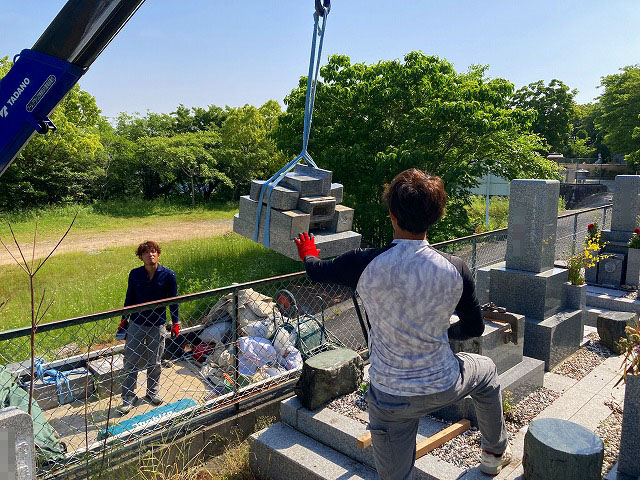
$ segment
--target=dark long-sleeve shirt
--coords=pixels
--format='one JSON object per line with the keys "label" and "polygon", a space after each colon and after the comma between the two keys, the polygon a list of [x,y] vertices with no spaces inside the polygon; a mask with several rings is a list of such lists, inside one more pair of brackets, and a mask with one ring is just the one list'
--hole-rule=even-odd
{"label": "dark long-sleeve shirt", "polygon": [[[124,306],[134,305],[177,296],[177,283],[175,273],[171,270],[159,264],[153,277],[149,279],[144,266],[130,270],[128,285]],[[139,312],[132,313],[129,318],[131,322],[142,325],[161,325],[166,323],[166,307],[160,307]],[[179,321],[178,310],[178,304],[169,305],[172,321],[174,323]]]}
{"label": "dark long-sleeve shirt", "polygon": [[[397,240],[385,247],[376,249],[357,249],[331,260],[319,260],[311,256],[305,259],[306,270],[312,280],[346,285],[357,290],[361,297],[371,322],[370,341],[371,381],[378,389],[394,395],[418,395],[434,393],[451,387],[459,375],[458,363],[448,344],[448,338],[462,338],[482,335],[484,324],[475,292],[474,282],[469,270],[460,258],[436,251],[426,241]],[[450,325],[451,314],[455,311],[461,320],[454,326]]]}

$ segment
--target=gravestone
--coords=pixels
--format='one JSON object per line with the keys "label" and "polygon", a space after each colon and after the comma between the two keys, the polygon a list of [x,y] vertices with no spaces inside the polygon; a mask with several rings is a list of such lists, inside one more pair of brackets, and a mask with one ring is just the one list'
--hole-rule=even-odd
{"label": "gravestone", "polygon": [[543,418],[532,421],[525,435],[523,459],[524,477],[528,480],[600,480],[604,456],[604,445],[601,439],[587,428],[569,421],[553,418]]}
{"label": "gravestone", "polygon": [[598,266],[597,283],[601,285],[613,287],[619,287],[622,283],[624,278],[623,275],[623,266],[625,258],[624,254],[611,254],[611,256],[600,261]]}
{"label": "gravestone", "polygon": [[36,478],[34,436],[32,417],[16,407],[8,407],[0,410],[0,477],[12,480],[31,480]]}
{"label": "gravestone", "polygon": [[578,348],[583,335],[582,310],[576,307],[572,298],[568,298],[565,286],[568,280],[568,270],[554,267],[559,189],[559,182],[550,180],[513,180],[511,184],[511,195],[506,257],[505,262],[482,269],[480,291],[482,297],[512,312],[525,315],[524,355],[544,361],[548,371]]}
{"label": "gravestone", "polygon": [[637,217],[640,213],[640,176],[636,175],[619,175],[615,177],[615,189],[612,213],[611,231],[632,232],[637,226]]}
{"label": "gravestone", "polygon": [[624,407],[620,444],[618,472],[625,475],[640,478],[640,455],[638,455],[638,440],[640,433],[640,376],[628,375],[625,388]]}
{"label": "gravestone", "polygon": [[355,352],[346,348],[338,348],[333,350],[325,351],[306,360],[303,366],[300,378],[295,388],[295,392],[302,405],[308,409],[313,410],[342,395],[354,392],[362,384],[364,364],[360,356]]}

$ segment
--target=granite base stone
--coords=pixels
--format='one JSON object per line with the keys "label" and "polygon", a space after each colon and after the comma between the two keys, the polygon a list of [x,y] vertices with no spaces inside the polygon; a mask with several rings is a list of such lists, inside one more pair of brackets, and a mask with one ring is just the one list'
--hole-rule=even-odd
{"label": "granite base stone", "polygon": [[100,398],[108,398],[112,392],[115,397],[121,394],[121,385],[124,378],[124,354],[116,354],[111,356],[100,357],[89,362],[88,367],[89,372],[94,376],[95,388]]}
{"label": "granite base stone", "polygon": [[[521,362],[499,375],[500,383],[503,391],[510,391],[514,402],[518,402],[535,390],[543,386],[544,378],[544,362],[530,357],[524,356]],[[432,413],[435,417],[454,422],[464,418],[469,419],[474,426],[477,426],[477,417],[472,397],[468,396],[463,399],[449,406]]]}
{"label": "granite base stone", "polygon": [[[481,336],[461,341],[459,340],[450,340],[450,344],[451,348],[454,353],[463,352],[474,353],[486,356],[492,359],[496,365],[499,375],[520,363],[523,357],[524,333],[525,316],[517,315],[517,343],[514,343],[511,338],[512,334],[510,325],[508,324],[495,322],[485,319],[485,330]],[[453,315],[452,320],[457,322],[457,316]]]}
{"label": "granite base stone", "polygon": [[[299,197],[300,196],[298,191],[281,184],[275,187],[272,191],[270,204],[272,208],[279,210],[296,210]],[[259,180],[253,180],[250,189],[250,199],[257,202],[258,201],[262,186],[267,181]],[[266,189],[263,198],[263,203],[267,205],[268,199],[268,195]]]}
{"label": "granite base stone", "polygon": [[605,346],[614,353],[619,354],[621,353],[618,343],[621,338],[626,338],[625,330],[627,326],[635,326],[639,316],[633,312],[625,312],[609,311],[598,316],[596,325],[601,344]]}
{"label": "granite base stone", "polygon": [[625,284],[628,285],[636,286],[640,285],[640,249],[629,248],[627,252],[626,265]]}
{"label": "granite base stone", "polygon": [[353,221],[354,213],[354,209],[341,205],[336,205],[335,208],[334,214],[329,227],[329,230],[334,231],[338,233],[351,230]]}
{"label": "granite base stone", "polygon": [[583,310],[567,310],[558,313],[544,320],[540,320],[527,317],[525,323],[524,355],[536,358],[545,362],[545,370],[550,370],[578,349],[583,337]]}
{"label": "granite base stone", "polygon": [[[299,233],[308,231],[310,223],[310,215],[299,210],[294,210],[282,211],[272,208],[270,216],[270,229],[285,237],[292,239],[296,238]],[[257,206],[259,202],[251,200],[249,196],[241,196],[239,203],[239,211],[238,215],[240,219],[246,222],[255,224]],[[261,215],[260,224],[263,226],[266,220],[267,207],[261,208]]]}
{"label": "granite base stone", "polygon": [[568,278],[568,270],[554,267],[543,272],[537,273],[506,268],[493,268],[490,273],[490,300],[496,304],[505,307],[507,311],[521,314],[527,317],[540,320],[550,317],[564,308],[564,284]]}
{"label": "granite base stone", "polygon": [[335,198],[336,199],[336,203],[338,204],[342,203],[343,199],[343,185],[338,183],[332,183],[329,195]]}
{"label": "granite base stone", "polygon": [[565,305],[567,309],[584,310],[586,307],[586,302],[587,284],[577,285],[572,285],[568,282],[564,284],[565,296]]}
{"label": "granite base stone", "polygon": [[0,478],[23,480],[36,480],[36,466],[35,462],[36,456],[34,438],[33,422],[30,415],[16,407],[0,408],[0,433],[4,434],[0,438],[0,454],[3,460],[3,464],[0,468]]}

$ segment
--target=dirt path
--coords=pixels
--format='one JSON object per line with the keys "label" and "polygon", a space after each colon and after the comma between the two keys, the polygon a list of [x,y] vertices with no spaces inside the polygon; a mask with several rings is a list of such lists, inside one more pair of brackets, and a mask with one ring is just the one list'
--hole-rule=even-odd
{"label": "dirt path", "polygon": [[[72,230],[64,241],[53,255],[78,251],[87,253],[94,252],[110,247],[133,246],[147,239],[152,239],[160,242],[217,236],[232,231],[232,220],[199,220],[189,221],[163,222],[157,225],[101,232],[80,232],[76,233]],[[35,258],[42,258],[47,255],[56,244],[58,239],[37,241]],[[0,246],[0,265],[14,264],[13,258]],[[31,257],[32,247],[31,243],[22,243],[21,247],[26,256]],[[14,255],[19,255],[13,243],[10,247]]]}

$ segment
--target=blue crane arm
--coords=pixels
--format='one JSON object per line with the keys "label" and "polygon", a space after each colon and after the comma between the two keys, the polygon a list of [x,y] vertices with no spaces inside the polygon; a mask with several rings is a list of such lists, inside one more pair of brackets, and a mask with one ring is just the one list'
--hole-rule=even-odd
{"label": "blue crane arm", "polygon": [[24,50],[14,58],[14,63],[7,75],[0,80],[0,176],[4,173],[24,146],[36,132],[43,134],[55,129],[49,115],[145,0],[69,0],[32,48]]}

